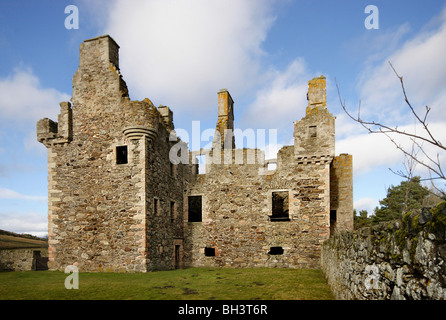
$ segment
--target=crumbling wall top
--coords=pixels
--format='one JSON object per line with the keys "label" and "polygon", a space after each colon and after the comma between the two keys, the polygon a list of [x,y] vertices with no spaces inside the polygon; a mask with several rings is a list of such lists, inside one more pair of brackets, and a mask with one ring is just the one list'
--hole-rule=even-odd
{"label": "crumbling wall top", "polygon": [[308,82],[308,87],[309,85],[307,96],[308,103],[307,114],[315,108],[326,108],[327,104],[326,103],[326,78],[322,75],[314,78]]}

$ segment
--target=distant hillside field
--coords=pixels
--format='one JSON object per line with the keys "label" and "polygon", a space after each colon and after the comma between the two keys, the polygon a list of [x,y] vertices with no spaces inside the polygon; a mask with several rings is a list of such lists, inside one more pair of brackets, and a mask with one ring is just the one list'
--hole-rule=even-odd
{"label": "distant hillside field", "polygon": [[7,249],[30,248],[42,248],[48,246],[47,240],[43,239],[30,235],[22,235],[7,231],[0,230],[0,249]]}

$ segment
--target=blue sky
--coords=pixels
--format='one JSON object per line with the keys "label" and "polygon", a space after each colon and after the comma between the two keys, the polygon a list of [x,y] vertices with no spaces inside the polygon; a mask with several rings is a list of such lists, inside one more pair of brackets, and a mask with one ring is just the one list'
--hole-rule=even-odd
{"label": "blue sky", "polygon": [[[433,0],[423,1],[398,0],[388,1],[300,1],[296,0],[178,1],[171,0],[155,1],[118,0],[110,1],[0,1],[0,229],[44,235],[47,228],[47,184],[46,149],[36,141],[35,122],[45,116],[57,121],[59,102],[69,100],[72,92],[71,81],[78,65],[79,44],[84,40],[108,33],[120,44],[120,69],[128,86],[131,99],[141,100],[147,97],[157,105],[168,105],[174,112],[175,127],[190,130],[192,121],[200,120],[201,129],[215,128],[217,93],[221,88],[228,88],[235,102],[235,126],[242,129],[278,128],[278,144],[271,147],[270,158],[278,147],[291,144],[294,120],[300,120],[305,114],[307,81],[322,74],[327,77],[328,108],[336,117],[336,153],[351,153],[354,159],[354,208],[372,210],[385,195],[386,188],[402,180],[387,168],[399,169],[404,159],[392,143],[382,137],[369,134],[346,117],[340,106],[335,84],[336,79],[349,109],[355,111],[361,99],[362,117],[397,124],[410,130],[420,130],[409,116],[402,97],[398,81],[386,61],[391,61],[404,79],[411,102],[420,111],[427,103],[432,109],[429,121],[431,128],[445,144],[443,129],[446,122],[446,58],[446,1]],[[364,21],[369,15],[363,11],[370,3],[379,9],[379,29],[366,29]],[[64,23],[68,15],[64,11],[67,5],[75,5],[79,11],[79,29],[66,29]],[[426,175],[424,170],[418,166],[419,174]]]}

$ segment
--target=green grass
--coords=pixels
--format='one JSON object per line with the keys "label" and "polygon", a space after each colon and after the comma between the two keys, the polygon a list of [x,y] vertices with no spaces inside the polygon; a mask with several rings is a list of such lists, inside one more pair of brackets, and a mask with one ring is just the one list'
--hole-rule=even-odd
{"label": "green grass", "polygon": [[328,300],[334,298],[321,271],[312,269],[220,269],[188,268],[188,269],[142,273],[79,273],[79,289],[66,289],[64,283],[68,274],[56,271],[50,271],[6,272],[0,273],[0,299],[28,299],[55,299],[59,300],[74,299],[84,299],[88,300],[103,299],[123,300],[127,299],[138,300],[148,299],[155,300],[203,300],[207,299],[226,300]]}
{"label": "green grass", "polygon": [[0,250],[3,249],[29,248],[46,248],[48,245],[46,241],[45,240],[33,239],[23,237],[1,234],[0,235]]}

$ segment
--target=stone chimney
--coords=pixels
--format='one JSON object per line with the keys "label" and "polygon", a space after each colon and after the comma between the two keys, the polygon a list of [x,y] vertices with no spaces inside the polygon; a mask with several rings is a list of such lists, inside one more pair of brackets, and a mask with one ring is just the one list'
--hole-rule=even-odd
{"label": "stone chimney", "polygon": [[234,102],[228,90],[226,89],[221,89],[218,93],[218,118],[216,128],[216,133],[214,137],[214,148],[229,149],[235,149],[235,140],[233,132],[234,128],[234,123],[233,106]]}
{"label": "stone chimney", "polygon": [[308,86],[309,86],[307,95],[308,105],[307,110],[307,114],[311,112],[312,110],[325,108],[325,110],[327,106],[326,101],[326,78],[321,75],[321,76],[314,78],[308,82]]}
{"label": "stone chimney", "polygon": [[334,156],[335,148],[335,119],[331,113],[327,110],[326,95],[326,79],[323,75],[308,81],[308,90],[307,95],[308,105],[306,109],[306,116],[299,121],[294,121],[294,136],[295,154],[296,158],[301,160],[309,156],[325,157],[325,159],[329,159]]}
{"label": "stone chimney", "polygon": [[108,67],[110,62],[116,69],[119,69],[119,46],[109,35],[104,35],[84,41],[80,46],[79,64],[79,68],[90,67],[96,68],[100,66],[104,66]]}
{"label": "stone chimney", "polygon": [[[90,116],[94,113],[105,111],[112,113],[120,112],[119,102],[121,98],[128,97],[128,90],[119,69],[119,46],[110,36],[105,35],[83,41],[80,46],[79,59],[79,66],[73,77],[73,93],[72,98],[73,108],[78,108],[82,105],[83,107],[77,112],[86,113]],[[110,107],[104,108],[104,101],[108,102]]]}

